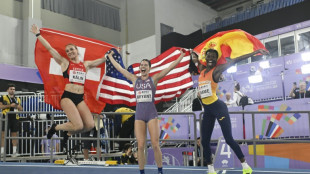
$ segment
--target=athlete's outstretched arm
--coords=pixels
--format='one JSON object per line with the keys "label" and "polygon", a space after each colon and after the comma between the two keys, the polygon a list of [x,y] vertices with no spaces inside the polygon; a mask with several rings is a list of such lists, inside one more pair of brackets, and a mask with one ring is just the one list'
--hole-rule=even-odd
{"label": "athlete's outstretched arm", "polygon": [[65,62],[69,62],[59,54],[49,43],[45,38],[40,35],[40,33],[39,29],[37,25],[33,24],[30,31],[35,35],[36,35],[38,39],[42,44],[50,53],[57,63],[60,65]]}
{"label": "athlete's outstretched arm", "polygon": [[222,64],[217,66],[214,71],[213,73],[213,77],[215,82],[218,82],[222,73],[230,67],[240,61],[250,57],[259,53],[264,54],[262,55],[266,55],[270,53],[269,52],[263,49],[259,49],[251,53],[244,55],[241,56],[234,59],[226,59],[228,60],[226,64]]}
{"label": "athlete's outstretched arm", "polygon": [[98,66],[106,61],[106,58],[104,57],[91,61],[85,61],[84,64],[86,69],[90,69]]}
{"label": "athlete's outstretched arm", "polygon": [[177,60],[175,60],[172,64],[171,63],[169,67],[156,74],[152,77],[154,82],[155,86],[157,85],[158,81],[168,74],[168,73],[180,63],[183,58],[185,54],[185,50],[184,49],[180,49],[181,54]]}
{"label": "athlete's outstretched arm", "polygon": [[116,69],[126,77],[126,78],[134,83],[135,83],[135,82],[137,78],[135,75],[129,72],[125,69],[122,67],[121,66],[119,63],[117,63],[113,57],[114,52],[112,49],[111,51],[108,55],[108,57],[111,62]]}

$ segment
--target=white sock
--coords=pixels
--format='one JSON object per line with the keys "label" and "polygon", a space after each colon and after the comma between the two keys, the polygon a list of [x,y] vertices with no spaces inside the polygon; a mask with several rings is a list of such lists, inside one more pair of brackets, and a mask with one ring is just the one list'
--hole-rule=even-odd
{"label": "white sock", "polygon": [[13,154],[15,154],[17,149],[17,146],[13,146]]}
{"label": "white sock", "polygon": [[4,147],[1,147],[1,153],[4,153]]}
{"label": "white sock", "polygon": [[250,168],[246,161],[242,163],[241,164],[243,169],[247,169]]}
{"label": "white sock", "polygon": [[210,173],[214,173],[215,172],[213,163],[212,165],[208,165],[208,172]]}

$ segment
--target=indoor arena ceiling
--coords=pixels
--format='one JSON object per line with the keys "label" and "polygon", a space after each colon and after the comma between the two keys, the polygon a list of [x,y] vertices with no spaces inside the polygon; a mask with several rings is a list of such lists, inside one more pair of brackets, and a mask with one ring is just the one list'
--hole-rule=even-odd
{"label": "indoor arena ceiling", "polygon": [[218,12],[225,10],[232,7],[236,7],[244,3],[250,1],[248,0],[198,0],[201,2],[205,4]]}

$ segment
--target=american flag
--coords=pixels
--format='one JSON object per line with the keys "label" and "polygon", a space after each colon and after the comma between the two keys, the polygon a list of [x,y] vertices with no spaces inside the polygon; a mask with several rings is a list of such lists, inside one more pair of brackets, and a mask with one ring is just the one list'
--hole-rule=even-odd
{"label": "american flag", "polygon": [[[111,104],[124,104],[128,106],[136,106],[136,101],[133,86],[131,81],[127,80],[119,71],[117,71],[108,59],[106,62],[106,72],[102,80],[100,89],[98,92],[98,97],[100,101]],[[162,101],[168,101],[183,94],[188,88],[192,87],[193,83],[189,71],[188,72],[189,67],[190,55],[188,50],[185,55],[181,62],[162,79],[158,82],[156,90],[155,99],[155,104],[156,104]],[[155,58],[151,60],[151,67],[150,76],[158,73],[167,67],[180,56],[180,48],[176,47],[173,47],[168,50]],[[129,66],[127,70],[135,75],[140,76],[139,67],[140,63],[136,63],[130,66]],[[114,50],[115,54],[114,53],[113,57],[124,69],[124,66],[121,55],[118,52]]]}

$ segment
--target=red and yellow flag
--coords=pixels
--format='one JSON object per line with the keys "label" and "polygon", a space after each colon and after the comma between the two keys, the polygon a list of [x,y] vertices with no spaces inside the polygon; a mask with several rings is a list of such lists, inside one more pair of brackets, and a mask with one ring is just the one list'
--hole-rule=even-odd
{"label": "red and yellow flag", "polygon": [[266,50],[265,46],[256,38],[250,34],[242,30],[238,29],[234,29],[234,30],[225,31],[217,33],[200,44],[196,47],[194,49],[195,52],[199,54],[199,60],[201,64],[206,65],[205,54],[208,49],[214,49],[218,51],[219,57],[217,63],[217,65],[226,63],[226,57],[230,57],[232,59],[236,58],[243,55],[251,53],[259,49],[264,49]]}
{"label": "red and yellow flag", "polygon": [[[116,47],[112,45],[105,42],[89,38],[68,33],[51,29],[45,28],[41,28],[40,31],[41,35],[51,44],[51,46],[59,52],[59,54],[68,59],[65,52],[65,48],[67,44],[71,43],[75,44],[78,48],[80,62],[89,61],[97,59],[103,57],[108,50]],[[37,40],[35,50],[35,62],[38,68],[44,84],[45,98],[45,102],[52,105],[56,109],[61,109],[60,105],[60,101],[62,93],[64,92],[65,84],[60,65],[56,63],[56,62],[42,44]],[[91,112],[98,113],[102,112],[103,108],[105,107],[105,103],[96,99],[97,92],[100,87],[102,78],[105,73],[105,62],[97,67],[90,69],[87,74],[86,79],[84,86],[84,101],[88,106]]]}

